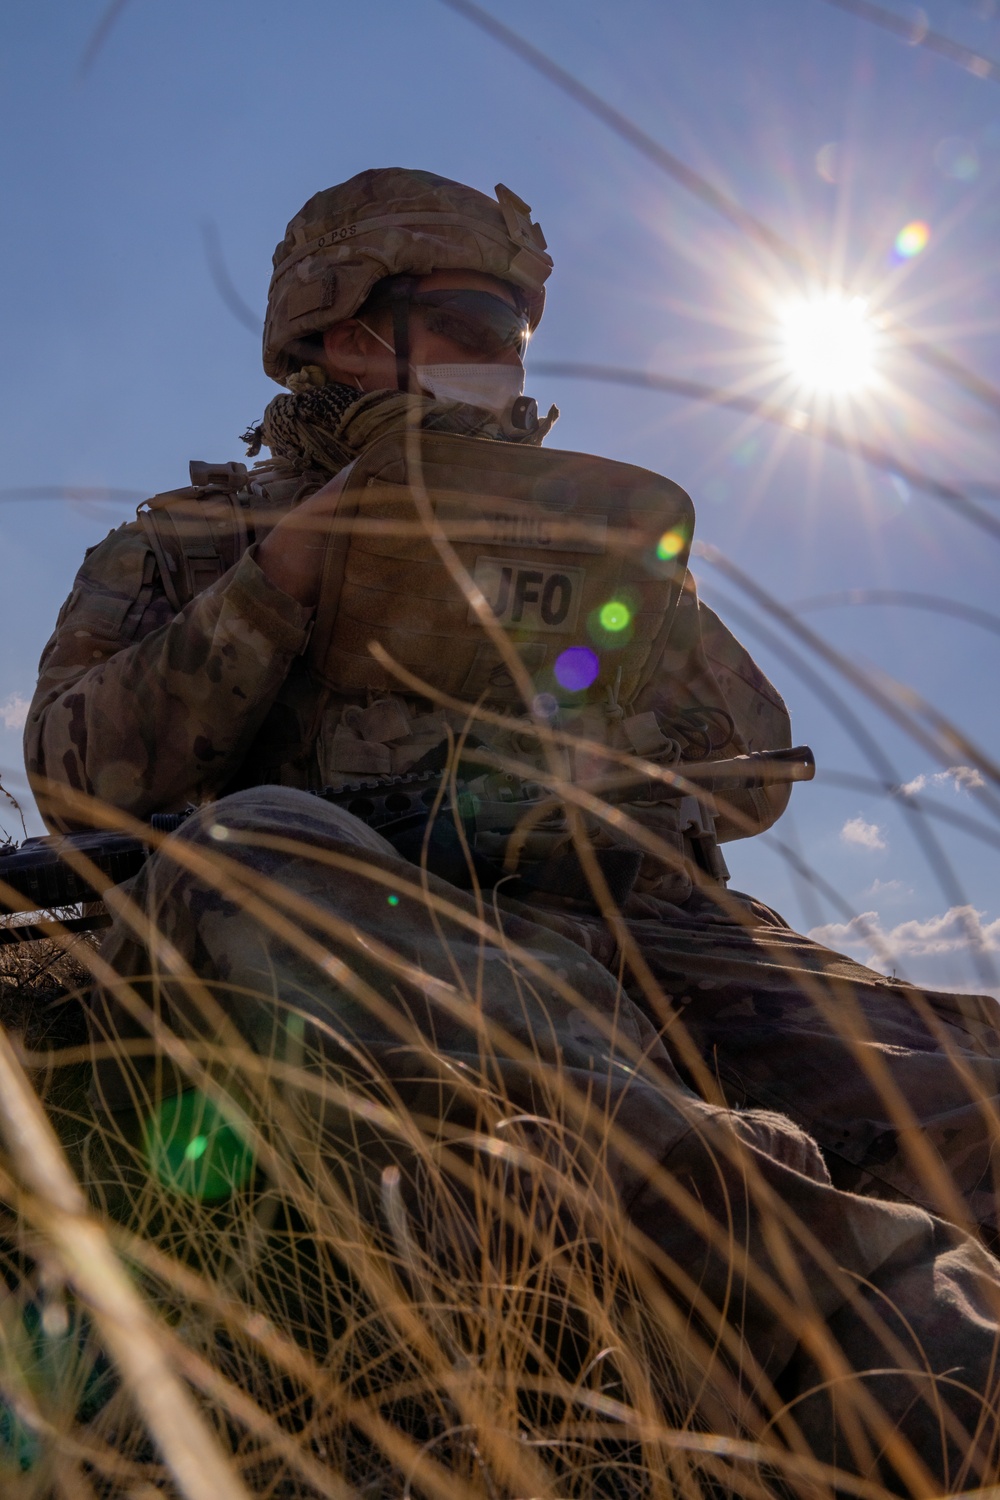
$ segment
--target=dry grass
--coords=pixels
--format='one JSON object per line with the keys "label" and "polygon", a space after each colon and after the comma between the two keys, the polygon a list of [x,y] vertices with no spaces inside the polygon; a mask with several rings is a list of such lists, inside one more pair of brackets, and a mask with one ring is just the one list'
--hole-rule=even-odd
{"label": "dry grass", "polygon": [[[932,1381],[913,1340],[838,1222],[799,1218],[775,1182],[811,1188],[809,1145],[783,1179],[753,1142],[762,1122],[704,1105],[720,1094],[611,897],[585,829],[595,819],[660,860],[678,857],[641,823],[568,780],[559,733],[526,720],[542,751],[529,773],[560,799],[592,892],[647,1012],[670,1022],[673,1045],[702,1099],[650,1061],[654,1041],[626,1027],[621,987],[603,1012],[560,965],[511,937],[483,893],[463,904],[359,850],[247,827],[221,841],[175,836],[161,845],[155,877],[209,891],[247,950],[264,935],[265,973],[226,983],[178,937],[176,889],[161,902],[142,887],[108,896],[135,959],[116,968],[93,942],[0,950],[0,1119],[4,1276],[0,1477],[5,1500],[182,1494],[190,1500],[303,1500],[315,1496],[437,1500],[821,1500],[966,1490],[998,1479],[995,1377],[980,1361],[970,1401],[953,1366]],[[138,1034],[110,1033],[92,1056],[124,1058],[134,1108],[113,1116],[92,1106],[81,1001],[97,980]],[[816,987],[813,1000],[883,1089],[888,1120],[907,1133],[912,1106],[866,1041],[848,986]],[[345,891],[411,902],[439,942],[434,963],[409,960],[379,923],[343,913]],[[531,680],[415,488],[422,521],[530,703]],[[906,1145],[930,1200],[961,1223],[960,1194],[917,1130]],[[892,1401],[856,1376],[835,1323],[850,1314],[869,1340],[865,1369],[906,1372]],[[547,1031],[550,1002],[592,1030],[594,1066],[573,1071]],[[640,1085],[683,1122],[670,1153],[623,1099]],[[927,1230],[902,1213],[870,1225],[890,1240],[870,1264],[902,1263]],[[1000,1281],[957,1267],[961,1295],[978,1297],[981,1328],[1000,1319]],[[48,794],[77,820],[141,831],[122,815],[52,786]],[[513,984],[519,1003],[490,1012],[491,975]],[[174,1129],[165,1113],[179,1097],[202,1102]],[[464,1052],[435,1040],[458,1023],[470,1034]],[[211,1196],[195,1189],[212,1163],[227,1180]],[[1000,1141],[1000,1120],[982,1099],[983,1132]],[[297,862],[314,870],[313,885],[286,878]],[[404,691],[433,690],[398,672]],[[925,1313],[911,1286],[906,1313]],[[937,1478],[924,1461],[938,1443]],[[831,1392],[829,1408],[804,1398]]]}
{"label": "dry grass", "polygon": [[[790,1496],[885,1495],[882,1483],[835,1475],[813,1460],[792,1411],[733,1331],[739,1307],[719,1308],[698,1293],[714,1248],[730,1255],[733,1302],[762,1292],[828,1378],[842,1385],[846,1459],[892,1443],[869,1396],[851,1388],[850,1374],[794,1264],[812,1229],[782,1215],[737,1136],[715,1133],[711,1149],[739,1169],[753,1210],[770,1214],[771,1266],[746,1264],[739,1237],[703,1216],[698,1202],[546,1062],[536,1075],[536,1114],[514,1110],[498,1080],[507,1061],[532,1062],[514,1036],[482,1030],[482,1070],[463,1079],[461,1109],[414,1109],[393,1084],[300,1030],[296,1052],[252,1050],[218,1018],[217,992],[189,973],[181,985],[206,1022],[201,1032],[158,1034],[184,1085],[197,1085],[254,1153],[251,1172],[235,1164],[233,1190],[204,1202],[158,1175],[138,1118],[156,1107],[155,1095],[116,1124],[90,1107],[82,1002],[94,976],[112,983],[93,940],[75,940],[67,954],[51,943],[3,950],[2,1017],[23,1058],[40,1107],[5,1113],[3,1342],[3,1495],[15,1499],[223,1492],[184,1482],[183,1458],[150,1429],[135,1382],[109,1354],[107,1297],[77,1258],[57,1212],[88,1226],[126,1265],[154,1319],[160,1356],[198,1401],[178,1447],[214,1436],[237,1494],[291,1500],[319,1495],[494,1500],[528,1497],[783,1500]],[[166,849],[279,933],[282,900],[297,922],[299,949],[319,967],[352,950],[328,912],[295,904],[263,876],[174,841]],[[612,1185],[614,1152],[632,1153],[668,1212],[703,1238],[693,1258],[675,1263],[629,1223]],[[933,1494],[903,1445],[894,1457],[903,1493]],[[46,1115],[65,1153],[48,1180],[38,1171]],[[982,1430],[983,1463],[966,1474],[964,1488],[996,1473],[993,1430]],[[177,980],[177,968],[128,990],[138,1007]],[[87,1206],[60,1208],[60,1169],[86,1188]],[[898,1355],[898,1336],[882,1326],[886,1363]],[[531,957],[511,945],[507,958],[523,964]]]}
{"label": "dry grass", "polygon": [[[420,1244],[413,1233],[398,1171],[382,1172],[383,1231],[374,1230],[345,1182],[321,1185],[304,1172],[291,1184],[259,1171],[223,1201],[207,1204],[163,1189],[134,1130],[112,1131],[88,1107],[82,1000],[90,983],[86,966],[51,943],[6,950],[2,997],[6,1028],[30,1057],[33,1081],[99,1217],[159,1314],[173,1358],[198,1391],[223,1446],[254,1495],[284,1497],[357,1492],[374,1497],[413,1493],[464,1496],[536,1492],[606,1495],[675,1492],[670,1474],[678,1462],[688,1479],[701,1465],[681,1448],[652,1486],[649,1450],[661,1447],[662,1395],[686,1360],[670,1332],[642,1316],[642,1290],[631,1284],[626,1265],[606,1265],[611,1245],[564,1233],[550,1181],[536,1181],[532,1142],[510,1131],[503,1154],[452,1161],[457,1178],[441,1170],[441,1143],[424,1138]],[[3,1321],[6,1408],[4,1495],[140,1493],[163,1482],[163,1469],[58,1262],[9,1179],[4,1261],[9,1290]],[[315,1154],[315,1117],[294,1107],[265,1122],[261,1153],[302,1168]],[[267,1075],[240,1079],[234,1068],[228,1085],[242,1097],[267,1091]],[[392,1112],[392,1100],[372,1089],[354,1108]],[[683,1429],[687,1399],[678,1391],[677,1423]],[[511,1210],[511,1172],[523,1179]],[[478,1205],[481,1223],[469,1223],[469,1201]],[[291,1096],[286,1078],[273,1091]],[[506,1222],[489,1225],[490,1208]]]}

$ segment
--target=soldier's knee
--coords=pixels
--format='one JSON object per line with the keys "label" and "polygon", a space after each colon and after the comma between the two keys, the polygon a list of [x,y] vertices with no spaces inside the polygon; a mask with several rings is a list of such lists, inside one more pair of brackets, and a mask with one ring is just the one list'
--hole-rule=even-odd
{"label": "soldier's knee", "polygon": [[290,818],[296,821],[312,817],[324,804],[316,796],[293,787],[268,784],[247,788],[228,794],[199,810],[204,821],[232,827],[247,827],[266,822]]}
{"label": "soldier's knee", "polygon": [[391,845],[354,815],[312,793],[281,785],[263,785],[237,791],[199,809],[181,825],[177,836],[237,855],[241,834],[265,834],[300,843],[303,847],[344,844],[382,855],[395,853]]}
{"label": "soldier's knee", "polygon": [[774,1160],[820,1183],[832,1185],[829,1171],[817,1143],[788,1117],[769,1110],[754,1109],[736,1112],[735,1118],[739,1132],[745,1139]]}

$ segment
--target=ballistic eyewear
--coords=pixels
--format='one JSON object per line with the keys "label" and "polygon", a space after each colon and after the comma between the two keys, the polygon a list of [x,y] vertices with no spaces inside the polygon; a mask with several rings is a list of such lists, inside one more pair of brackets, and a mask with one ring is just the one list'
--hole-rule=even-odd
{"label": "ballistic eyewear", "polygon": [[486,291],[450,289],[418,291],[415,286],[416,278],[407,274],[386,278],[366,304],[388,305],[391,310],[398,390],[406,391],[410,388],[409,319],[412,308],[418,309],[430,329],[448,338],[464,349],[488,362],[510,349],[522,356],[530,333],[529,320],[525,309],[511,306],[502,298]]}
{"label": "ballistic eyewear", "polygon": [[511,349],[523,356],[530,332],[527,314],[487,291],[442,289],[412,292],[408,300],[411,306],[421,310],[422,320],[430,331],[445,337],[460,347],[491,359]]}

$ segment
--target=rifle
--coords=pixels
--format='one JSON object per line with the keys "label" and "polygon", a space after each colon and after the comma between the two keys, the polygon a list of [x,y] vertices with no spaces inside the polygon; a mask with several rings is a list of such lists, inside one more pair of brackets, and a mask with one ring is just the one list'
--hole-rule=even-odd
{"label": "rifle", "polygon": [[[313,794],[357,816],[389,840],[403,856],[418,863],[426,851],[431,871],[460,885],[468,883],[469,850],[481,883],[492,886],[504,872],[502,862],[475,852],[477,840],[512,833],[531,810],[551,809],[540,825],[552,832],[560,800],[536,784],[501,773],[451,776],[447,771],[358,780]],[[51,937],[58,932],[83,932],[110,925],[111,918],[103,907],[103,891],[137,875],[151,854],[151,842],[129,834],[92,831],[28,838],[19,845],[0,846],[0,918],[14,918],[82,906],[80,915],[0,926],[0,946]],[[813,779],[816,763],[807,745],[784,750],[756,752],[723,760],[665,767],[655,779],[631,767],[602,779],[596,790],[609,800],[659,803],[678,800],[690,803],[691,833],[696,858],[708,878],[723,881],[727,876],[697,855],[713,834],[711,794]],[[520,885],[581,900],[583,873],[564,853],[557,862],[543,860],[521,875]],[[641,856],[630,848],[596,850],[616,900],[623,901],[636,875]],[[151,832],[165,836],[177,830],[195,809],[151,816]],[[96,878],[81,874],[80,863],[86,861]],[[437,814],[428,839],[428,822],[436,806]],[[467,760],[459,770],[481,770]]]}

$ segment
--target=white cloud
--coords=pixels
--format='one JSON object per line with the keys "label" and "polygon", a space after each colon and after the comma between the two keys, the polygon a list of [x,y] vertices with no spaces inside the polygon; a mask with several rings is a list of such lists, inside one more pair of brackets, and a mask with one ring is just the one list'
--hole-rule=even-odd
{"label": "white cloud", "polygon": [[946,913],[923,921],[915,920],[904,921],[891,930],[888,936],[891,945],[902,953],[920,956],[960,951],[973,948],[986,952],[1000,952],[1000,917],[984,925],[982,920],[984,913],[969,905],[950,908]]}
{"label": "white cloud", "polygon": [[872,911],[860,914],[845,923],[831,923],[812,930],[808,935],[816,941],[849,947],[866,946],[881,942],[901,957],[936,955],[976,948],[983,952],[1000,952],[1000,916],[984,925],[982,912],[970,905],[951,907],[947,912],[922,921],[914,919],[904,921],[887,931],[882,928],[879,913]]}
{"label": "white cloud", "polygon": [[[913,982],[936,988],[968,988],[973,975],[969,959],[979,956],[988,960],[1000,954],[1000,916],[985,922],[985,913],[969,905],[961,905],[924,920],[910,919],[885,929],[877,911],[867,911],[844,923],[831,923],[812,929],[808,936],[815,941],[850,954],[869,966],[885,971],[900,967]],[[985,988],[981,979],[972,984],[977,991]]]}
{"label": "white cloud", "polygon": [[29,706],[29,700],[18,693],[13,693],[0,703],[0,722],[6,730],[17,730],[23,728],[26,722]]}
{"label": "white cloud", "polygon": [[[882,895],[888,893],[895,894],[903,891],[903,882],[897,878],[884,881],[876,877],[869,888],[863,893],[867,895]],[[907,893],[912,894],[912,890]]]}
{"label": "white cloud", "polygon": [[840,838],[846,843],[856,845],[871,850],[884,850],[887,846],[879,825],[867,822],[859,816],[847,820],[841,830]]}
{"label": "white cloud", "polygon": [[903,796],[913,796],[924,790],[929,785],[943,785],[950,782],[956,792],[985,786],[985,780],[976,768],[965,765],[957,765],[929,776],[921,773],[912,780],[900,786],[899,790]]}
{"label": "white cloud", "polygon": [[984,787],[985,779],[977,769],[964,765],[952,766],[945,772],[940,773],[933,778],[937,783],[952,779],[956,790],[965,790]]}
{"label": "white cloud", "polygon": [[830,923],[819,926],[810,930],[808,935],[813,941],[840,949],[863,946],[867,949],[871,948],[873,939],[877,941],[884,940],[879,914],[875,911],[869,911],[856,916],[845,923]]}

